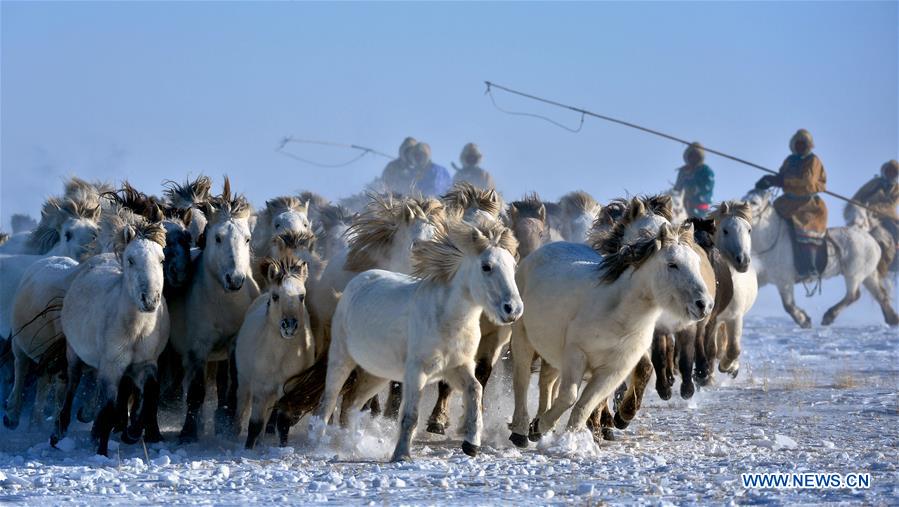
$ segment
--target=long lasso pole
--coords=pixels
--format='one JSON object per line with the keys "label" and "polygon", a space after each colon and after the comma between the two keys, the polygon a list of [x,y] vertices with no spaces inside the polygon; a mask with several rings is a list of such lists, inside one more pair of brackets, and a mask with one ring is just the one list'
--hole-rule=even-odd
{"label": "long lasso pole", "polygon": [[[576,112],[584,116],[589,116],[635,129],[680,143],[689,146],[690,141],[656,130],[645,127],[629,122],[583,109],[509,88],[486,80],[486,93],[490,95],[492,100],[492,89],[494,88],[535,101]],[[754,168],[770,174],[778,174],[778,172],[747,160],[704,146],[702,150]],[[844,201],[886,218],[885,214],[853,199],[844,196],[825,189],[823,193]]]}
{"label": "long lasso pole", "polygon": [[[392,160],[394,157],[372,148],[354,144],[348,144],[326,141],[300,139],[289,136],[281,139],[276,149],[277,152],[283,155],[308,164],[320,167],[329,168],[337,168],[347,166],[369,154],[372,154]],[[285,147],[290,143],[303,144],[336,147],[357,150],[361,152],[359,155],[346,162],[335,164],[326,164],[313,161],[296,155],[285,150]]]}

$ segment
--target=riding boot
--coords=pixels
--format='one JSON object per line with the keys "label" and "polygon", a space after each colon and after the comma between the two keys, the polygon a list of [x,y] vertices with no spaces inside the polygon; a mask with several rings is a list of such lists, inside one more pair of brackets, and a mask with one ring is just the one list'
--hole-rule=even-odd
{"label": "riding boot", "polygon": [[800,243],[799,246],[800,252],[799,261],[797,268],[800,280],[808,280],[817,277],[818,273],[817,266],[818,246],[811,243]]}

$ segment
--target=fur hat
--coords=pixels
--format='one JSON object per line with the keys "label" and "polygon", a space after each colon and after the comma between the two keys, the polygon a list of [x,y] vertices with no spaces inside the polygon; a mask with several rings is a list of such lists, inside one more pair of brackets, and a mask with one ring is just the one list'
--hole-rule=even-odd
{"label": "fur hat", "polygon": [[[479,164],[482,158],[482,154],[477,145],[473,143],[468,143],[464,146],[460,156],[460,162],[462,163],[463,167],[471,165],[471,166],[475,166]],[[475,162],[468,164],[467,159],[471,157],[477,158]]]}
{"label": "fur hat", "polygon": [[[792,153],[804,156],[811,152],[814,147],[814,144],[812,136],[810,132],[804,129],[799,129],[793,136],[790,141],[789,145]],[[796,143],[801,139],[806,141],[807,147],[807,153],[798,153],[795,147]]]}
{"label": "fur hat", "polygon": [[885,178],[891,180],[896,180],[899,175],[899,161],[895,160],[890,160],[882,165],[881,170],[881,175]]}
{"label": "fur hat", "polygon": [[705,157],[705,153],[702,145],[698,142],[694,142],[688,145],[683,154],[683,158],[685,163],[690,164],[690,158],[691,154],[697,154],[699,159],[698,163],[702,163]]}

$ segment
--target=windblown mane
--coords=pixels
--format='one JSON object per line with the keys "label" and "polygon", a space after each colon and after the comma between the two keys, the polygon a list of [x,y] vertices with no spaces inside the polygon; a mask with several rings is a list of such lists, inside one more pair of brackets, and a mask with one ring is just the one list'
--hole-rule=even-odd
{"label": "windblown mane", "polygon": [[60,229],[68,219],[84,219],[96,222],[100,216],[99,197],[95,206],[89,206],[81,202],[66,198],[51,197],[46,200],[41,211],[41,219],[37,227],[31,232],[28,242],[30,246],[36,249],[39,254],[46,254],[60,239]]}
{"label": "windblown mane", "polygon": [[126,207],[118,206],[112,209],[104,210],[99,225],[99,230],[92,249],[95,254],[111,252],[121,256],[128,244],[135,239],[142,238],[156,243],[164,248],[166,244],[166,233],[164,227],[157,221],[150,221]]}
{"label": "windblown mane", "polygon": [[280,196],[266,201],[266,209],[261,213],[266,214],[268,218],[290,211],[301,213],[308,213],[308,206],[306,201],[302,201],[299,197],[293,196]]}
{"label": "windblown mane", "polygon": [[303,249],[313,252],[315,246],[316,238],[313,233],[306,231],[301,232],[293,231],[287,231],[276,236],[272,239],[272,243],[279,252],[279,256],[283,256],[290,252]]}
{"label": "windblown mane", "polygon": [[[539,196],[536,192],[529,193],[521,200],[512,202],[509,206],[509,215],[513,214],[512,209],[514,206],[515,212],[519,218],[535,218],[545,221],[545,215],[546,209],[545,205],[541,200]],[[541,217],[540,210],[544,210],[544,216]]]}
{"label": "windblown mane", "polygon": [[102,204],[101,198],[107,193],[116,190],[109,184],[101,181],[89,182],[77,177],[72,177],[64,184],[64,197],[88,207],[96,207]]}
{"label": "windblown mane", "polygon": [[466,209],[475,208],[481,210],[490,214],[495,217],[498,217],[502,208],[502,201],[498,193],[493,188],[485,189],[477,187],[468,182],[461,181],[454,184],[452,188],[441,198],[446,208],[448,213],[461,215]]}
{"label": "windblown mane", "polygon": [[286,256],[275,259],[269,257],[262,259],[261,266],[262,271],[272,284],[281,285],[288,278],[294,277],[303,280],[307,279],[308,273],[307,262],[292,256]]}
{"label": "windblown mane", "polygon": [[330,201],[320,194],[310,191],[302,191],[297,196],[297,197],[301,203],[308,203],[309,208],[319,210],[326,208],[330,205]]}
{"label": "windblown mane", "polygon": [[717,223],[727,216],[734,216],[745,220],[750,223],[752,222],[752,213],[750,205],[748,203],[740,201],[723,201],[720,205],[715,208],[709,216]]}
{"label": "windblown mane", "polygon": [[233,219],[248,219],[252,211],[248,202],[242,194],[232,195],[230,183],[230,179],[226,176],[222,194],[211,198],[207,201],[201,204],[201,208],[209,223],[218,223]]}
{"label": "windblown mane", "polygon": [[565,214],[570,216],[579,212],[592,212],[595,208],[599,206],[598,202],[590,195],[583,191],[578,190],[566,194],[559,200],[559,204],[565,213]]}
{"label": "windblown mane", "polygon": [[141,192],[125,181],[121,189],[115,191],[105,192],[103,196],[111,201],[115,207],[116,206],[128,209],[152,222],[157,222],[162,220],[164,216],[162,205],[155,197],[148,196]]}
{"label": "windblown mane", "polygon": [[209,199],[212,182],[210,178],[201,174],[193,181],[186,180],[183,184],[179,184],[175,181],[169,180],[164,183],[166,189],[163,193],[169,207],[182,211],[198,207]]}
{"label": "windblown mane", "polygon": [[374,268],[376,263],[377,254],[389,248],[400,225],[410,223],[417,219],[422,219],[431,223],[440,230],[445,219],[444,207],[440,201],[430,198],[384,198],[371,194],[369,204],[363,212],[359,214],[347,230],[349,249],[344,267],[346,271],[359,272]]}
{"label": "windblown mane", "polygon": [[318,219],[325,231],[327,231],[341,224],[349,225],[350,222],[353,216],[346,208],[340,205],[330,205],[330,204],[318,209]]}
{"label": "windblown mane", "polygon": [[631,245],[627,245],[614,252],[604,256],[599,268],[601,283],[613,283],[629,268],[639,269],[650,257],[661,249],[674,243],[693,244],[693,229],[692,224],[683,224],[677,229],[669,224],[663,224],[658,233],[650,237],[644,238]]}
{"label": "windblown mane", "polygon": [[418,243],[413,248],[413,274],[423,279],[441,283],[448,283],[458,270],[466,254],[479,254],[489,247],[493,246],[506,249],[511,255],[517,259],[518,242],[511,230],[497,222],[486,222],[471,224],[453,219],[446,224],[446,228],[438,232],[433,240]]}
{"label": "windblown mane", "polygon": [[[588,237],[588,242],[594,250],[603,255],[608,255],[619,251],[623,245],[623,238],[628,227],[639,217],[649,214],[658,215],[670,221],[672,217],[670,197],[665,195],[647,196],[634,196],[628,201],[621,199],[613,200],[604,208],[604,212],[597,219]],[[605,230],[598,226],[603,224],[609,217],[608,211],[619,208],[624,205],[624,211],[611,229]]]}

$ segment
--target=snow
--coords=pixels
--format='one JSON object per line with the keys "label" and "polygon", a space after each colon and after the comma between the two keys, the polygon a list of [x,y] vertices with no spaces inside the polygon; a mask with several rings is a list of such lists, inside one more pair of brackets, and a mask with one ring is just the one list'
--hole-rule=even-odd
{"label": "snow", "polygon": [[[596,445],[587,431],[569,434],[548,433],[541,442],[522,451],[509,444],[506,426],[512,411],[512,393],[502,365],[488,388],[482,456],[471,459],[460,452],[461,437],[451,431],[459,427],[460,401],[453,400],[453,422],[447,437],[426,434],[421,423],[412,450],[414,462],[388,463],[396,436],[396,423],[359,415],[347,429],[328,428],[322,441],[307,441],[305,419],[291,431],[291,447],[279,448],[271,435],[254,451],[243,450],[242,440],[230,441],[207,435],[198,443],[179,447],[175,441],[181,414],[163,415],[165,443],[111,446],[110,458],[94,456],[88,426],[73,421],[71,434],[55,450],[47,444],[50,426],[0,431],[0,498],[30,505],[67,503],[75,505],[153,503],[178,503],[401,504],[642,503],[661,504],[838,502],[896,504],[899,497],[899,437],[897,331],[881,326],[849,326],[801,331],[783,319],[752,319],[747,321],[740,374],[735,380],[717,373],[715,386],[699,390],[693,400],[661,401],[650,384],[640,413],[627,430],[616,432],[617,440]],[[746,490],[739,483],[742,472],[871,472],[871,490]],[[430,387],[420,409],[424,421],[435,397]]]}

